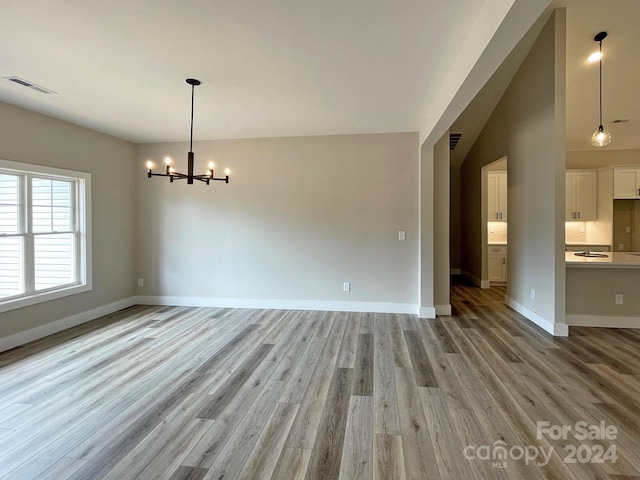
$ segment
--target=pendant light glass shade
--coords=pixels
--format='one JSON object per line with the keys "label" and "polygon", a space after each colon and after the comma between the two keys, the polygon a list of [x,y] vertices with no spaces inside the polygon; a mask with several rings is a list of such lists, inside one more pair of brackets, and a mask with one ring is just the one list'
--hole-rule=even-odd
{"label": "pendant light glass shade", "polygon": [[592,140],[591,142],[593,146],[601,147],[608,145],[611,141],[611,137],[610,133],[606,130],[605,131],[602,125],[597,129],[592,136]]}

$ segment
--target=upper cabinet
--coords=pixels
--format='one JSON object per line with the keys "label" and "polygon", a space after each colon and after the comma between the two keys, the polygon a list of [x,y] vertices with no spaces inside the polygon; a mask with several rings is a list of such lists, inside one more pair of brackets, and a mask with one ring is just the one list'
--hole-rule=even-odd
{"label": "upper cabinet", "polygon": [[490,172],[487,174],[488,186],[488,214],[487,221],[492,222],[507,222],[507,172]]}
{"label": "upper cabinet", "polygon": [[566,206],[565,213],[566,221],[595,221],[597,218],[597,174],[595,171],[575,170],[568,170],[566,173]]}
{"label": "upper cabinet", "polygon": [[614,167],[614,199],[640,199],[640,166],[631,166],[627,167]]}

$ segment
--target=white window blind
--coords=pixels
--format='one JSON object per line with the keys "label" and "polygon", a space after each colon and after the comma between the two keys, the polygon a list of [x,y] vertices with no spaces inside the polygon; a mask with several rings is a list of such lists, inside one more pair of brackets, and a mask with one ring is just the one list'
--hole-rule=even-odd
{"label": "white window blind", "polygon": [[0,298],[24,294],[23,277],[23,239],[21,235],[20,214],[20,176],[0,173]]}
{"label": "white window blind", "polygon": [[34,233],[34,290],[41,290],[55,287],[75,282],[74,260],[75,240],[77,233],[74,222],[74,197],[73,192],[76,182],[47,179],[43,178],[32,178],[31,189],[32,209],[32,229]]}

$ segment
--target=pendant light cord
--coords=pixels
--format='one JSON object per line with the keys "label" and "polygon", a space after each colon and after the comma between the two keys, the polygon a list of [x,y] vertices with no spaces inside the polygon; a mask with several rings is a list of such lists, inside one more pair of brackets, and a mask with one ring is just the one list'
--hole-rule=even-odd
{"label": "pendant light cord", "polygon": [[603,128],[602,123],[602,40],[600,40],[600,130],[604,129]]}

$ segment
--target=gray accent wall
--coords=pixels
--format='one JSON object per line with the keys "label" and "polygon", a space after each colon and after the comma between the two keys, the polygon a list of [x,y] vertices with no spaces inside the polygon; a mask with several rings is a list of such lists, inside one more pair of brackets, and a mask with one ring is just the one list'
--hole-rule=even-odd
{"label": "gray accent wall", "polygon": [[131,143],[60,120],[0,102],[0,159],[86,172],[92,174],[92,257],[93,289],[87,292],[15,310],[0,313],[0,338],[39,327],[129,298],[134,294],[135,242],[134,229],[136,210],[135,182],[132,173],[136,149]]}
{"label": "gray accent wall", "polygon": [[[187,143],[143,144],[137,146],[136,186],[139,196],[137,211],[137,276],[145,279],[145,287],[137,289],[139,295],[188,298],[246,300],[248,305],[259,299],[328,302],[365,302],[411,305],[413,314],[417,303],[418,215],[418,133],[381,134],[206,141],[194,142],[196,173],[204,172],[209,161],[215,161],[217,175],[222,175],[225,166],[232,170],[230,183],[185,185],[184,181],[170,184],[167,178],[146,179],[144,163],[149,159],[160,165],[165,156],[173,157],[177,171],[186,170]],[[343,282],[351,282],[351,292],[343,292]],[[406,241],[398,240],[398,231],[406,231]]]}

